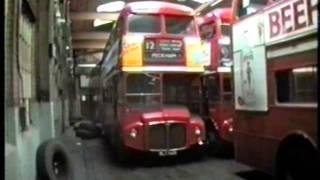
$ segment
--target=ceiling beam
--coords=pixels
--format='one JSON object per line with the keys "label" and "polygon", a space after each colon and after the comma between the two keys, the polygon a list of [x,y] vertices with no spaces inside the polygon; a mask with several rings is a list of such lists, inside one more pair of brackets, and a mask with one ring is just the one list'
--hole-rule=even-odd
{"label": "ceiling beam", "polygon": [[100,41],[73,41],[72,47],[74,48],[72,49],[104,49],[106,42]]}
{"label": "ceiling beam", "polygon": [[72,35],[72,39],[75,40],[108,40],[109,36],[109,33],[105,32],[73,32]]}
{"label": "ceiling beam", "polygon": [[97,19],[110,20],[114,21],[118,19],[119,13],[114,13],[96,12],[71,12],[70,15],[71,20],[92,20]]}
{"label": "ceiling beam", "polygon": [[94,55],[101,53],[102,54],[104,50],[102,49],[94,49],[96,50],[88,51],[82,51],[82,52],[78,50],[79,51],[75,51],[75,55],[79,56]]}
{"label": "ceiling beam", "polygon": [[197,8],[195,9],[195,13],[198,15],[200,15],[202,11],[206,9],[207,8],[209,8],[209,6],[213,6],[223,1],[224,0],[209,0],[208,2],[204,3]]}

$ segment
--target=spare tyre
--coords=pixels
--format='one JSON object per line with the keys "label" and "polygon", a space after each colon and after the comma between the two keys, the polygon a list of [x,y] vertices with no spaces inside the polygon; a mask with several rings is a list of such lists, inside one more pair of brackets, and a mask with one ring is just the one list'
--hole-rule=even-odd
{"label": "spare tyre", "polygon": [[87,120],[85,121],[81,121],[75,124],[74,127],[75,131],[82,130],[90,131],[91,132],[95,134],[98,134],[99,137],[102,133],[102,127],[101,129],[98,125],[91,121],[87,121]]}
{"label": "spare tyre", "polygon": [[92,122],[87,120],[83,120],[85,121],[80,121],[75,124],[74,127],[76,129],[85,129],[89,131],[94,131],[99,130],[97,126]]}
{"label": "spare tyre", "polygon": [[39,147],[37,151],[36,160],[37,174],[39,179],[42,180],[73,180],[74,170],[74,168],[71,159],[70,154],[62,143],[57,140],[53,139],[51,139],[42,143]]}
{"label": "spare tyre", "polygon": [[91,139],[98,138],[100,135],[100,133],[96,131],[91,131],[84,129],[76,129],[75,131],[75,135],[80,138],[83,139]]}

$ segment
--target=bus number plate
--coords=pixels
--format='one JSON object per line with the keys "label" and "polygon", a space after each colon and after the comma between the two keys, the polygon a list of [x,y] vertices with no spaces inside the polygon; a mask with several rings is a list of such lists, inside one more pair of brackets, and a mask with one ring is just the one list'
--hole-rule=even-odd
{"label": "bus number plate", "polygon": [[177,155],[177,151],[168,151],[168,155],[172,156]]}
{"label": "bus number plate", "polygon": [[177,155],[177,151],[171,151],[173,150],[169,151],[160,151],[158,152],[159,156],[173,156]]}

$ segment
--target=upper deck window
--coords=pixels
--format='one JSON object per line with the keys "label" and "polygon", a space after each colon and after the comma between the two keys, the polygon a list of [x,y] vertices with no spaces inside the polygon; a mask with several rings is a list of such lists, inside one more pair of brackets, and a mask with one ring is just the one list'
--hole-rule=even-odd
{"label": "upper deck window", "polygon": [[[114,2],[109,2],[99,5],[96,9],[97,12],[119,12],[124,8],[125,2],[121,1],[112,1]],[[111,23],[115,22],[114,21],[102,19],[95,19],[93,23],[93,26],[96,27],[107,24]]]}
{"label": "upper deck window", "polygon": [[129,18],[129,32],[140,33],[160,33],[161,30],[160,25],[161,23],[160,16],[156,15],[140,15],[132,14]]}
{"label": "upper deck window", "polygon": [[195,24],[194,19],[193,17],[185,16],[165,16],[165,25],[166,33],[170,34],[174,34],[189,35],[195,34]]}

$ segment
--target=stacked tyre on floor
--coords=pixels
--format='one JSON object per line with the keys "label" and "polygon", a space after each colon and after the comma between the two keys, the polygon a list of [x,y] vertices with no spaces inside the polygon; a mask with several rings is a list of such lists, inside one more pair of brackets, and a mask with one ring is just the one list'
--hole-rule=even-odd
{"label": "stacked tyre on floor", "polygon": [[[62,142],[62,141],[57,138],[53,139],[50,139],[42,143],[39,147],[37,151],[36,161],[37,169],[37,180],[74,180],[74,167],[72,159],[70,153],[66,147]],[[100,137],[102,133],[102,129],[100,125],[95,124],[90,121],[80,121],[73,125],[74,131],[76,136],[82,139],[90,139]]]}

